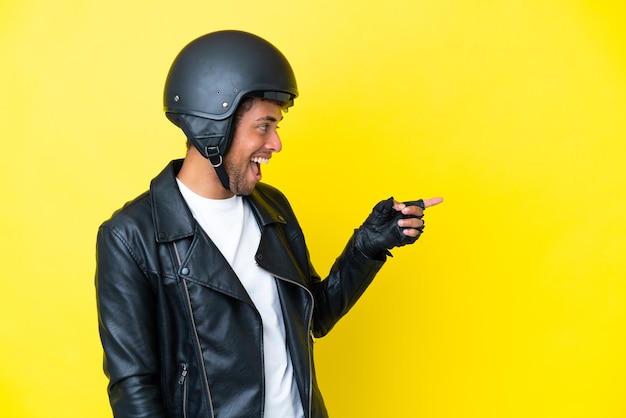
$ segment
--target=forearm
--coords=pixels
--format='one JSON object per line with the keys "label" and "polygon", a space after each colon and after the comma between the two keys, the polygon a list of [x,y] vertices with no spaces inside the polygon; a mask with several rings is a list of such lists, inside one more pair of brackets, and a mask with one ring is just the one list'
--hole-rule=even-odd
{"label": "forearm", "polygon": [[[346,314],[364,292],[384,263],[392,248],[414,243],[420,237],[424,224],[422,218],[425,205],[423,200],[401,203],[389,198],[378,203],[366,220],[354,233],[344,249],[343,253],[335,262],[328,277],[317,286],[315,318],[313,331],[315,336],[321,336],[327,333],[342,316]],[[430,205],[439,203],[440,199],[433,199],[426,201]]]}
{"label": "forearm", "polygon": [[337,258],[330,271],[328,277],[319,284],[315,292],[315,307],[313,329],[314,337],[320,337],[329,332],[338,321],[342,317],[351,309],[370,284],[383,265],[385,260],[369,258],[359,249],[354,246],[354,235],[347,243],[341,255]]}

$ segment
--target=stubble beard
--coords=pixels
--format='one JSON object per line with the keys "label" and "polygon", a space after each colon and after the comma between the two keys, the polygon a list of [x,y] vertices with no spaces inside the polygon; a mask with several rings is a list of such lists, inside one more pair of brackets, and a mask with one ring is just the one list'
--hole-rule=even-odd
{"label": "stubble beard", "polygon": [[250,195],[255,188],[256,184],[250,186],[246,180],[249,168],[247,165],[243,170],[237,166],[237,164],[229,162],[226,162],[226,171],[229,177],[229,181],[230,191],[236,195],[242,196],[246,196]]}

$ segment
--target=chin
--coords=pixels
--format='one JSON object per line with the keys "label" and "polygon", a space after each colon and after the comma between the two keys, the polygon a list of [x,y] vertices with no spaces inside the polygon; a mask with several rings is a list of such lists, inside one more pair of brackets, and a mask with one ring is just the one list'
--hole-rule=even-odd
{"label": "chin", "polygon": [[236,195],[241,196],[249,196],[254,190],[256,185],[252,185],[254,186],[234,188],[234,191],[231,187],[231,191]]}

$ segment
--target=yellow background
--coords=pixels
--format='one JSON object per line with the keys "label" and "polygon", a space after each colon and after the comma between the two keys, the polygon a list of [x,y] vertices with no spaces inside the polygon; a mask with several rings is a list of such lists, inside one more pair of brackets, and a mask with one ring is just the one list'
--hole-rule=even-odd
{"label": "yellow background", "polygon": [[287,193],[300,217],[317,270],[325,274],[350,234],[377,201],[392,195],[402,200],[442,195],[447,201],[428,212],[426,234],[415,246],[398,249],[355,309],[315,348],[319,378],[332,417],[507,417],[626,417],[626,290],[625,277],[626,137],[626,5],[618,0],[384,1],[161,1],[4,0],[0,5],[0,176],[2,183],[0,234],[0,415],[4,417],[110,417],[101,362],[94,297],[95,237],[97,226],[126,201],[139,194],[170,159],[184,156],[184,136],[162,116],[162,86],[172,58],[190,40],[212,30],[232,28],[255,32],[277,45],[292,62],[302,94],[282,124],[283,150],[264,171],[265,179]]}

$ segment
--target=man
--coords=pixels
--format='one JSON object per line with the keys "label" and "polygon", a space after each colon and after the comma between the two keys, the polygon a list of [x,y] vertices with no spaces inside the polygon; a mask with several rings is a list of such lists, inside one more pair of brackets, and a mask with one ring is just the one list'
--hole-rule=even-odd
{"label": "man", "polygon": [[96,283],[100,333],[104,351],[104,369],[110,380],[108,391],[115,417],[276,417],[327,417],[327,412],[317,385],[313,363],[312,338],[324,336],[355,303],[384,263],[390,248],[414,242],[423,230],[423,208],[440,203],[440,198],[401,203],[390,198],[377,204],[365,223],[356,230],[324,281],[311,266],[302,231],[286,198],[276,189],[261,182],[261,169],[282,146],[276,127],[298,93],[292,69],[283,55],[267,41],[245,32],[223,31],[202,36],[185,47],[176,58],[166,80],[164,100],[166,116],[184,131],[189,142],[186,159],[171,162],[151,183],[150,190],[129,203],[101,226],[98,233]]}

